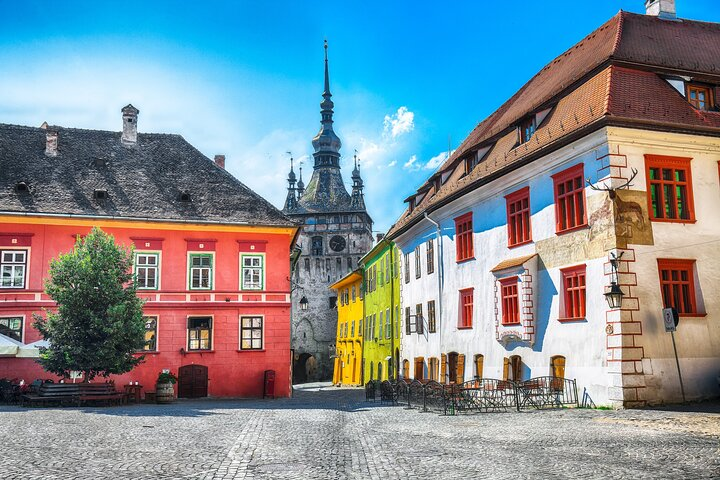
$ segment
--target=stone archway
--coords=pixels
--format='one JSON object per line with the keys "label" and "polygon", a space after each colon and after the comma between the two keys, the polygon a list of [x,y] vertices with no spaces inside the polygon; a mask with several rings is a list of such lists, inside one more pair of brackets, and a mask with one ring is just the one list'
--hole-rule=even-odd
{"label": "stone archway", "polygon": [[306,383],[315,377],[317,366],[317,360],[311,353],[301,353],[297,358],[293,366],[293,384],[297,384]]}

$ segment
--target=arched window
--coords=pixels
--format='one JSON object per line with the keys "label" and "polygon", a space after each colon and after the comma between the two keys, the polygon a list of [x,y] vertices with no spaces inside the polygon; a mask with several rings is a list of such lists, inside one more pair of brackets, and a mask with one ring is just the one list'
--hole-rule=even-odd
{"label": "arched window", "polygon": [[320,236],[313,236],[311,242],[311,254],[314,255],[322,255],[323,253],[323,238]]}
{"label": "arched window", "polygon": [[409,360],[405,359],[404,361],[403,359],[403,377],[406,378],[410,378],[409,375]]}
{"label": "arched window", "polygon": [[559,355],[551,357],[551,375],[556,378],[565,378],[565,364],[566,360],[564,356]]}
{"label": "arched window", "polygon": [[438,374],[439,362],[437,358],[433,357],[428,359],[428,376],[429,380],[435,381],[439,380]]}
{"label": "arched window", "polygon": [[517,381],[522,381],[522,363],[520,355],[514,355],[509,357],[509,370],[508,374],[509,374],[508,380]]}
{"label": "arched window", "polygon": [[378,362],[377,367],[377,379],[381,381],[383,380],[382,375],[383,371],[382,364],[381,362]]}
{"label": "arched window", "polygon": [[424,357],[415,357],[414,362],[415,362],[414,367],[414,378],[417,380],[423,380],[424,378]]}
{"label": "arched window", "polygon": [[371,361],[370,363],[370,380],[374,380],[374,373],[373,368],[374,370],[374,365]]}

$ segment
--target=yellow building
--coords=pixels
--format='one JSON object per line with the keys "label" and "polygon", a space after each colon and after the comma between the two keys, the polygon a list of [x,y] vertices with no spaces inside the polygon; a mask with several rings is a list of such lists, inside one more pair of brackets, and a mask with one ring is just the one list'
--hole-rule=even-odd
{"label": "yellow building", "polygon": [[362,385],[362,347],[363,319],[362,274],[361,270],[355,270],[344,277],[329,287],[337,292],[337,309],[338,315],[336,339],[336,355],[334,363],[333,383],[343,385]]}

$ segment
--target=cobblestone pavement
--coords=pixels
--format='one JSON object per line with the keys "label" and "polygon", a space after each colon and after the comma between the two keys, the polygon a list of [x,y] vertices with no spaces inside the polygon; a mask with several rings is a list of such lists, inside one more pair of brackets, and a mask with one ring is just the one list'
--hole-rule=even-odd
{"label": "cobblestone pavement", "polygon": [[711,403],[680,409],[607,411],[574,409],[445,416],[364,402],[364,391],[309,384],[298,390],[293,399],[277,400],[180,401],[171,405],[136,405],[101,408],[24,408],[0,406],[0,478],[17,479],[146,479],[157,478],[180,479],[421,479],[470,478],[517,479],[606,478],[701,479],[720,478],[720,403]]}

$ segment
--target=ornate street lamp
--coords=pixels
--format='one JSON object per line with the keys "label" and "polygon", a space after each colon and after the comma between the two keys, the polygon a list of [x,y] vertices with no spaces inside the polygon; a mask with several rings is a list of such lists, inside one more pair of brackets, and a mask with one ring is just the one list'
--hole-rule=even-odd
{"label": "ornate street lamp", "polygon": [[308,306],[308,299],[304,296],[300,299],[299,303],[301,311],[302,310],[307,310]]}
{"label": "ornate street lamp", "polygon": [[608,303],[610,309],[616,309],[621,307],[624,294],[621,288],[618,284],[618,264],[624,252],[621,252],[619,256],[617,256],[613,253],[611,253],[611,258],[610,262],[612,270],[611,275],[611,285],[604,295]]}

